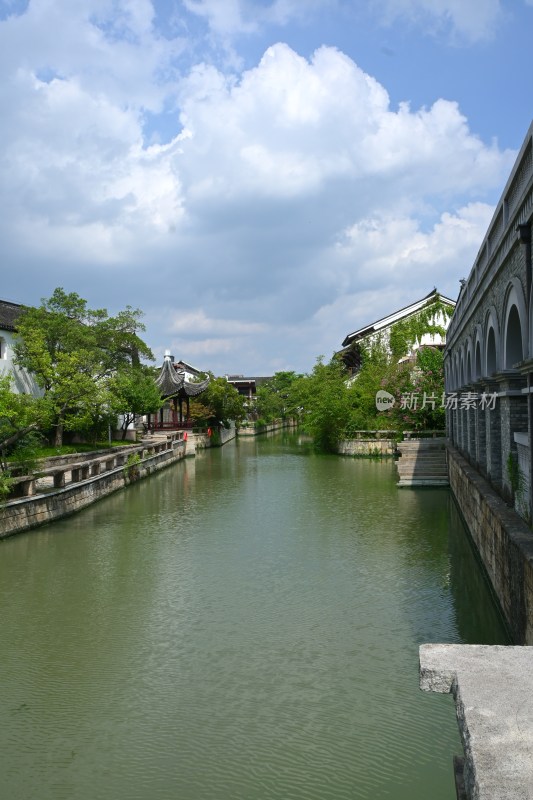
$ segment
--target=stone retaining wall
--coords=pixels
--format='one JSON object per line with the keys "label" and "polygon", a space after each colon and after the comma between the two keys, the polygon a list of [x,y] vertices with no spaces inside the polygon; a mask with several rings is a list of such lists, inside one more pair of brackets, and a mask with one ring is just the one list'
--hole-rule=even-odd
{"label": "stone retaining wall", "polygon": [[278,420],[259,426],[242,426],[237,429],[237,435],[245,437],[250,436],[256,436],[261,434],[273,432],[288,428],[296,428],[298,423],[293,420]]}
{"label": "stone retaining wall", "polygon": [[533,645],[533,532],[519,516],[494,490],[490,485],[452,446],[448,448],[448,458],[450,485],[488,575],[515,644]]}
{"label": "stone retaining wall", "polygon": [[55,491],[11,501],[0,508],[0,538],[4,538],[58,519],[76,512],[125,486],[173,464],[185,457],[185,441],[174,441],[171,449],[166,449],[142,459],[139,465],[130,470],[122,466]]}
{"label": "stone retaining wall", "polygon": [[378,457],[395,456],[397,448],[396,440],[392,439],[375,439],[365,439],[343,440],[339,442],[337,453],[340,455],[353,456],[374,456]]}

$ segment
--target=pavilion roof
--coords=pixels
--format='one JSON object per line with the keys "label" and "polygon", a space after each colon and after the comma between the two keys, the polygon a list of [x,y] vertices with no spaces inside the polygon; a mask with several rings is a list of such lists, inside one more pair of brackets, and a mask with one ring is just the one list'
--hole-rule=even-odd
{"label": "pavilion roof", "polygon": [[199,382],[188,382],[185,377],[185,372],[183,368],[176,367],[169,356],[165,356],[160,372],[156,380],[156,384],[160,390],[161,396],[166,398],[176,396],[181,392],[187,396],[192,397],[197,396],[203,392],[207,387],[209,383],[209,378]]}

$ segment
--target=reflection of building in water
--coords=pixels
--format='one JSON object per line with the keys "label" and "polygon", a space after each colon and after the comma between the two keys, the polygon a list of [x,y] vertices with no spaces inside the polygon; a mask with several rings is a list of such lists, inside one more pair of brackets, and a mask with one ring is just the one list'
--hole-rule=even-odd
{"label": "reflection of building in water", "polygon": [[165,403],[157,414],[148,416],[148,427],[155,429],[172,429],[190,427],[190,398],[198,396],[206,389],[209,383],[209,377],[201,380],[201,372],[183,361],[175,362],[173,356],[167,351],[159,374],[156,379],[156,384]]}
{"label": "reflection of building in water", "polygon": [[445,588],[450,591],[455,615],[455,623],[462,642],[475,642],[479,644],[506,644],[509,640],[505,622],[500,610],[491,593],[491,587],[485,571],[480,567],[479,558],[475,551],[473,542],[467,532],[456,504],[450,498],[448,519],[449,575],[449,585]]}
{"label": "reflection of building in water", "polygon": [[23,394],[31,394],[35,396],[41,396],[42,392],[33,376],[28,371],[14,363],[14,345],[16,337],[16,322],[24,310],[23,306],[0,299],[0,376],[10,375],[12,379],[11,387],[12,391]]}

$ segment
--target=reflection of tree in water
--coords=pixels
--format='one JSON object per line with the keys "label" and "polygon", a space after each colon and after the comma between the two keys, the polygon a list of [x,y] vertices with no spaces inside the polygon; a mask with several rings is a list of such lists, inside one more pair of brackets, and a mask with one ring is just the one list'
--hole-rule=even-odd
{"label": "reflection of tree in water", "polygon": [[450,495],[449,506],[449,531],[450,583],[451,597],[456,619],[457,629],[462,642],[473,644],[507,644],[509,639],[501,613],[493,594],[487,577],[469,534],[466,529],[453,498]]}

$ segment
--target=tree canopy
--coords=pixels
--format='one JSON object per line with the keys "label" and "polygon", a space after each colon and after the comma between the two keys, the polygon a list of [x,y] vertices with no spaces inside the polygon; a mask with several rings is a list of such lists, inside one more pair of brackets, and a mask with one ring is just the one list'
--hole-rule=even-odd
{"label": "tree canopy", "polygon": [[190,403],[190,416],[200,424],[216,425],[221,424],[227,427],[231,420],[238,424],[246,417],[245,401],[234,386],[224,377],[216,377],[210,372],[210,379],[207,389]]}
{"label": "tree canopy", "polygon": [[64,430],[77,430],[86,428],[89,421],[101,415],[109,415],[111,404],[109,381],[122,371],[140,368],[140,358],[154,359],[151,351],[137,333],[144,330],[142,311],[128,307],[114,317],[109,315],[106,309],[89,309],[85,300],[75,293],[67,293],[61,288],[57,288],[49,299],[43,299],[40,306],[25,308],[17,323],[17,342],[14,349],[16,363],[32,372],[44,393],[43,402],[47,406],[50,419],[55,432],[54,444],[61,446]]}

